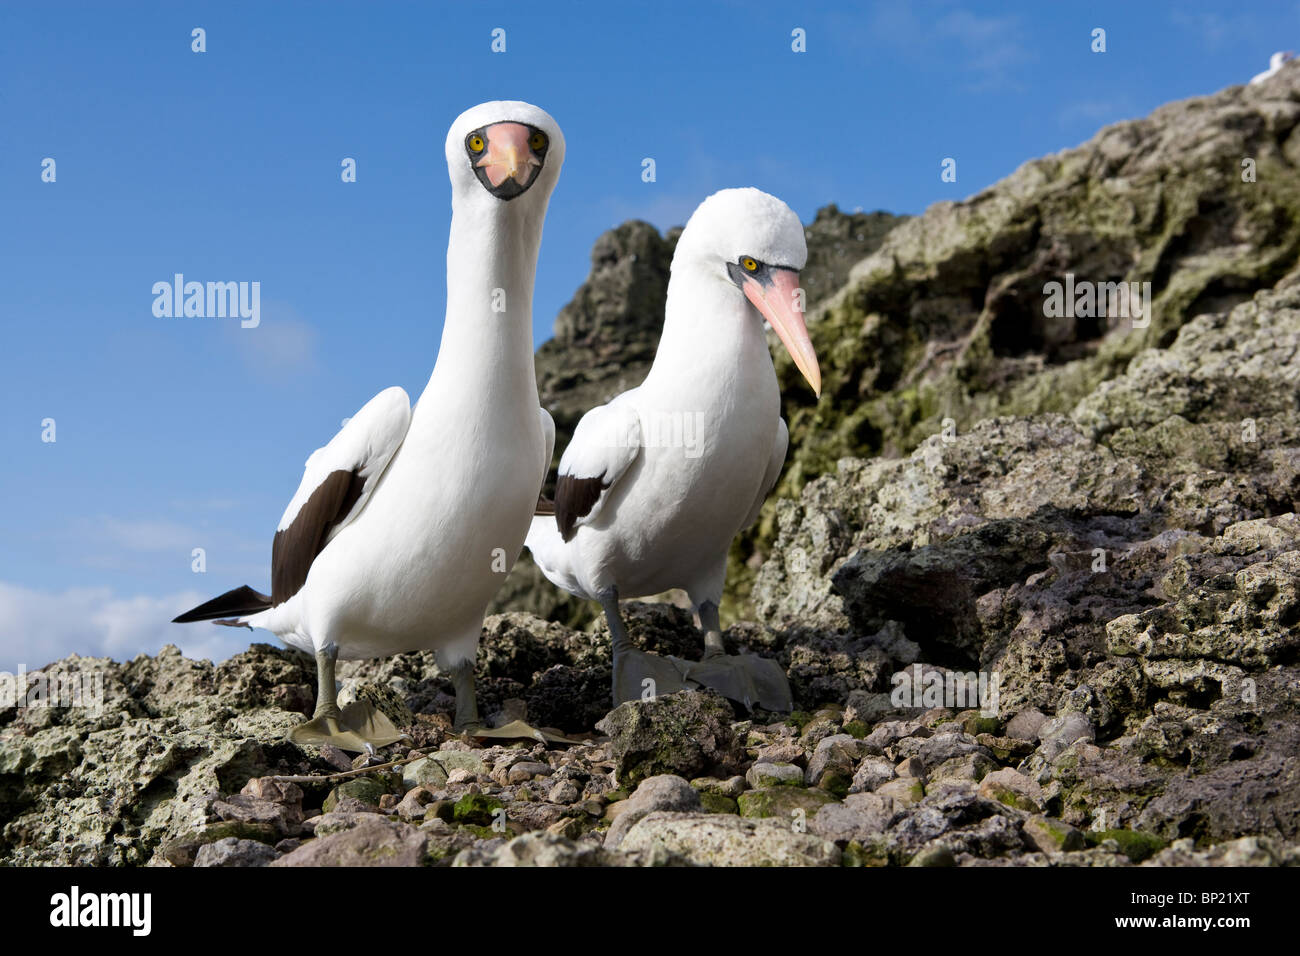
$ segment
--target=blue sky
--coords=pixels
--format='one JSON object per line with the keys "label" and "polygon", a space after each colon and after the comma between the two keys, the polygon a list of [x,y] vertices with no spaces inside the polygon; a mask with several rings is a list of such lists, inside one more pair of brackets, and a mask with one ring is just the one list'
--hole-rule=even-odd
{"label": "blue sky", "polygon": [[[1082,143],[1102,125],[1248,80],[1277,48],[1300,47],[1299,3],[932,3],[535,4],[0,3],[0,449],[0,669],[38,666],[72,651],[125,657],[175,641],[189,652],[220,657],[244,646],[248,632],[166,622],[189,604],[240,584],[268,586],[270,536],[311,452],[372,394],[395,383],[417,396],[433,365],[442,319],[450,191],[441,146],[452,118],[478,101],[520,97],[548,109],[564,129],[569,151],[546,225],[534,308],[538,343],[588,271],[590,246],[601,231],[629,218],[679,225],[702,198],[724,186],[755,185],[786,199],[806,221],[823,205],[917,213],[936,200],[965,198],[1010,173],[1024,160]],[[155,318],[151,286],[179,272],[194,280],[260,281],[262,326],[244,330],[236,320]],[[1092,28],[1107,30],[1107,53],[1089,51]],[[357,183],[340,182],[342,158],[357,160]],[[939,180],[944,157],[958,160],[958,182]],[[791,52],[793,28],[806,29],[807,53]],[[491,53],[491,30],[506,30],[506,53]],[[657,182],[641,181],[642,158],[656,159]],[[207,52],[191,52],[192,28],[205,29]],[[205,548],[206,574],[191,571],[191,551]],[[56,160],[56,182],[41,182],[44,158]],[[41,441],[44,419],[55,419],[56,442]]]}

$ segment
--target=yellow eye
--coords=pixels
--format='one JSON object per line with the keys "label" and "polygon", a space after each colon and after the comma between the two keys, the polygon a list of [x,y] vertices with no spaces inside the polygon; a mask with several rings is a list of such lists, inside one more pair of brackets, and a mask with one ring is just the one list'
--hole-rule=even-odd
{"label": "yellow eye", "polygon": [[468,141],[469,148],[476,153],[482,152],[485,147],[485,143],[481,135],[475,134],[470,137]]}
{"label": "yellow eye", "polygon": [[539,152],[548,145],[548,140],[547,135],[539,131],[533,133],[529,141],[530,148],[535,152]]}
{"label": "yellow eye", "polygon": [[748,272],[755,272],[758,268],[758,262],[751,257],[743,257],[741,260],[742,267]]}

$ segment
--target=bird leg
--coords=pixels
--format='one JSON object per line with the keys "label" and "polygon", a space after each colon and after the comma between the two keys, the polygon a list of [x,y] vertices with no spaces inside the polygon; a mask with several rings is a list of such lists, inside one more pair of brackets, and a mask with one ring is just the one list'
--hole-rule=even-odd
{"label": "bird leg", "polygon": [[669,660],[638,649],[632,644],[619,611],[617,589],[612,587],[598,596],[610,630],[613,659],[613,699],[615,707],[624,702],[642,699],[652,699],[657,695],[677,692],[687,687],[678,668]]}
{"label": "bird leg", "polygon": [[700,662],[674,660],[686,680],[711,689],[751,710],[756,705],[772,711],[790,711],[793,707],[792,695],[787,677],[776,661],[754,655],[726,655],[723,643],[717,603],[706,601],[697,606],[699,625],[704,631],[705,652]]}
{"label": "bird leg", "polygon": [[467,658],[448,667],[446,671],[453,684],[456,703],[455,717],[453,727],[455,733],[480,725],[474,671],[475,661],[471,658]]}
{"label": "bird leg", "polygon": [[312,719],[293,728],[287,735],[289,740],[300,745],[319,745],[327,743],[347,751],[372,753],[377,749],[395,742],[407,736],[396,728],[385,714],[367,701],[355,701],[340,709],[338,705],[335,676],[338,646],[331,645],[316,651],[318,686],[317,701]]}
{"label": "bird leg", "polygon": [[500,739],[530,739],[545,743],[552,742],[577,743],[582,742],[536,728],[521,720],[512,721],[502,727],[490,728],[483,725],[478,712],[474,669],[475,661],[471,658],[444,669],[454,685],[456,701],[456,712],[453,728],[454,733],[465,733],[477,738]]}
{"label": "bird leg", "polygon": [[327,648],[315,650],[318,682],[318,694],[313,719],[323,719],[337,721],[341,714],[337,701],[336,669],[337,647],[332,645]]}

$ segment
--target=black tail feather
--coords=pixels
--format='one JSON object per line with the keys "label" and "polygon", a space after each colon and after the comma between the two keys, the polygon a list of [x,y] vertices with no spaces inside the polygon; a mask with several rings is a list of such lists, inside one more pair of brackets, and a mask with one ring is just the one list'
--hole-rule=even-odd
{"label": "black tail feather", "polygon": [[[242,586],[225,593],[174,618],[172,623],[186,623],[244,616],[272,608],[272,598],[247,586]],[[231,623],[226,621],[216,621],[220,623]]]}

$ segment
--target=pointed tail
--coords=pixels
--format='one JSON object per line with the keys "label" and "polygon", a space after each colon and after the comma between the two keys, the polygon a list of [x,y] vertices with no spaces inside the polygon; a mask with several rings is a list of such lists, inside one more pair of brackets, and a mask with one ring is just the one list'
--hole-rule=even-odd
{"label": "pointed tail", "polygon": [[246,616],[270,609],[272,605],[272,598],[247,586],[242,586],[225,593],[174,618],[172,623],[187,623],[212,620],[220,624],[243,626],[243,622],[232,619]]}

